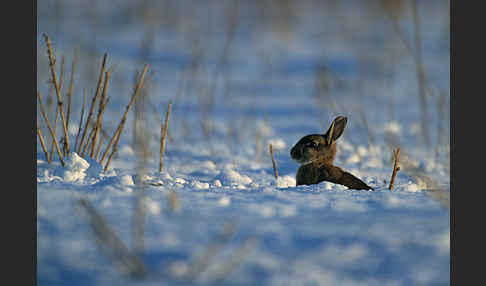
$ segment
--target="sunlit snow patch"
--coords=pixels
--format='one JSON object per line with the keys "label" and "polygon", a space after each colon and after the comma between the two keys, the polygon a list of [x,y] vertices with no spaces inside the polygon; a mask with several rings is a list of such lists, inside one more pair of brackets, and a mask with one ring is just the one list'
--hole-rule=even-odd
{"label": "sunlit snow patch", "polygon": [[203,182],[201,182],[197,180],[193,180],[191,183],[191,186],[196,189],[199,190],[204,190],[209,189],[209,183]]}
{"label": "sunlit snow patch", "polygon": [[87,174],[86,172],[90,166],[90,164],[76,153],[72,152],[71,156],[63,158],[66,163],[64,167],[58,167],[54,172],[54,174],[62,178],[64,182],[82,182]]}
{"label": "sunlit snow patch", "polygon": [[277,186],[278,188],[282,188],[295,187],[296,185],[296,181],[294,177],[286,175],[287,176],[279,176],[277,180]]}
{"label": "sunlit snow patch", "polygon": [[236,186],[240,188],[245,188],[245,186],[251,183],[252,183],[252,179],[249,177],[245,175],[239,173],[228,166],[223,170],[220,173],[216,178],[223,185],[229,185]]}
{"label": "sunlit snow patch", "polygon": [[413,192],[423,191],[426,190],[427,186],[425,182],[418,178],[416,178],[417,182],[414,182],[410,181],[405,185],[403,187],[406,191]]}

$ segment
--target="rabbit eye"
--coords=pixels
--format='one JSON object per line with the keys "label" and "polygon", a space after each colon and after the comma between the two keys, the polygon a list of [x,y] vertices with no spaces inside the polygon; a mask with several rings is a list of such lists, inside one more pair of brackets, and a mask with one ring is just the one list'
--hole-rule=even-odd
{"label": "rabbit eye", "polygon": [[313,141],[308,143],[307,142],[306,147],[317,148],[318,146],[319,145],[315,142]]}

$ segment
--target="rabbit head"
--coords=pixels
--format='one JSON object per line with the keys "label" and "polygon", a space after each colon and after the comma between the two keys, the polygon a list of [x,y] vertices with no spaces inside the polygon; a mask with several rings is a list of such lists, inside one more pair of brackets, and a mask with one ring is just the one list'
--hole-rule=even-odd
{"label": "rabbit head", "polygon": [[293,159],[302,164],[306,164],[318,160],[325,160],[327,163],[332,164],[336,153],[336,141],[342,134],[345,128],[347,121],[347,117],[341,116],[337,116],[332,123],[328,130],[324,135],[318,134],[313,134],[307,135],[300,139],[292,148],[290,154]]}

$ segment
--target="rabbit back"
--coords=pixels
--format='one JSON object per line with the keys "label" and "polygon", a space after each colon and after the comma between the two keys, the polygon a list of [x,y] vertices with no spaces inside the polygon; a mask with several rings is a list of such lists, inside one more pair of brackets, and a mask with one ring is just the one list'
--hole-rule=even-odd
{"label": "rabbit back", "polygon": [[296,176],[296,185],[306,185],[317,184],[323,181],[326,181],[338,184],[344,185],[350,189],[361,190],[374,190],[361,180],[350,173],[343,170],[339,167],[322,162],[313,162],[308,164],[302,165],[299,169]]}

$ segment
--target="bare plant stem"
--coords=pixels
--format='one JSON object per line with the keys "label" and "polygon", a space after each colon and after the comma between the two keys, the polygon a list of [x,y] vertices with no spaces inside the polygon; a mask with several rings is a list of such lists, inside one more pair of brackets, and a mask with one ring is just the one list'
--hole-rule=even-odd
{"label": "bare plant stem", "polygon": [[79,135],[80,135],[82,123],[84,115],[85,108],[86,102],[86,98],[87,94],[86,92],[86,88],[84,88],[84,93],[83,100],[82,111],[81,109],[80,119],[78,127],[78,131],[75,140],[75,145],[74,149],[77,150]]}
{"label": "bare plant stem", "polygon": [[51,43],[49,38],[45,33],[44,36],[48,50],[48,53],[51,71],[51,75],[53,80],[53,84],[55,88],[56,93],[60,112],[63,126],[65,140],[64,141],[66,146],[65,147],[68,155],[70,153],[69,138],[68,133],[65,116],[64,115],[63,104],[60,92],[60,88],[58,84],[57,77],[55,69],[55,60],[53,55]]}
{"label": "bare plant stem", "polygon": [[94,157],[94,161],[95,159],[96,161],[99,156],[101,149],[104,137],[104,133],[102,132],[101,134],[99,143]]}
{"label": "bare plant stem", "polygon": [[269,144],[269,148],[272,161],[274,172],[275,177],[278,179],[278,172],[275,159],[274,160],[274,155],[273,148],[272,144]]}
{"label": "bare plant stem", "polygon": [[37,96],[39,101],[42,113],[47,125],[50,132],[53,140],[61,162],[62,166],[65,166],[65,161],[64,163],[63,157],[53,130],[48,118],[41,98],[39,92],[37,92]]}
{"label": "bare plant stem", "polygon": [[165,144],[168,127],[168,123],[171,109],[172,102],[170,101],[168,104],[167,110],[165,118],[165,122],[161,129],[161,130],[160,152],[159,171],[160,172],[162,172],[163,166],[164,154],[165,148]]}
{"label": "bare plant stem", "polygon": [[[59,109],[59,105],[57,105],[56,108],[54,120],[54,125],[53,129],[54,133],[54,136],[57,136],[57,130]],[[52,158],[55,146],[53,141],[51,147],[50,155],[51,157]]]}
{"label": "bare plant stem", "polygon": [[70,116],[71,113],[72,97],[74,85],[74,76],[77,59],[77,49],[74,49],[74,59],[73,59],[71,75],[69,87],[67,95],[68,104],[67,109],[66,119],[68,128],[69,128]]}
{"label": "bare plant stem", "polygon": [[399,165],[400,147],[399,147],[395,150],[393,150],[394,164],[393,171],[391,179],[389,186],[389,190],[392,190],[397,172],[400,170]]}
{"label": "bare plant stem", "polygon": [[107,160],[107,162],[104,168],[104,171],[107,171],[109,166],[111,163],[112,158],[114,155],[118,150],[118,145],[121,134],[122,128],[120,128],[116,134],[116,138],[115,139],[111,145],[108,146],[106,151],[100,162],[100,163],[103,162],[105,154],[106,156],[108,149],[108,147],[110,147],[112,145],[112,151],[109,156]]}
{"label": "bare plant stem", "polygon": [[64,55],[61,55],[61,65],[60,70],[59,83],[59,87],[60,91],[62,91],[64,79],[64,67],[65,59]]}
{"label": "bare plant stem", "polygon": [[95,127],[93,126],[91,129],[89,134],[87,138],[88,138],[85,145],[83,147],[81,153],[84,157],[84,155],[88,149],[90,145],[90,141],[92,144],[92,140],[94,136],[95,131]]}
{"label": "bare plant stem", "polygon": [[99,96],[101,88],[102,81],[103,79],[103,75],[105,71],[105,66],[107,57],[107,53],[105,53],[103,58],[100,72],[98,80],[96,92],[92,99],[91,105],[85,125],[81,138],[78,151],[83,158],[85,152],[81,153],[85,141],[88,128],[90,126],[91,120],[92,115],[95,107],[96,101]]}
{"label": "bare plant stem", "polygon": [[137,96],[143,84],[144,80],[146,74],[148,69],[148,65],[145,65],[142,74],[138,83],[135,88],[133,95],[129,103],[126,108],[125,112],[118,127],[115,131],[113,136],[110,141],[101,159],[100,163],[102,163],[106,157],[111,146],[113,145],[113,150],[109,157],[104,169],[106,171],[110,165],[112,157],[116,153],[118,144],[124,125],[126,121],[127,115]]}
{"label": "bare plant stem", "polygon": [[[64,61],[65,63],[64,55],[62,55],[61,60],[61,67],[59,83],[59,88],[61,92],[62,90],[64,73]],[[54,120],[54,127],[53,125],[54,131],[54,133],[57,137],[58,114],[59,116],[59,104],[57,104],[56,107],[55,115]],[[51,158],[52,158],[54,150],[54,143],[51,144],[51,149],[50,154]],[[64,146],[63,147],[63,154],[65,157],[66,153],[65,150],[66,150]]]}
{"label": "bare plant stem", "polygon": [[37,127],[37,133],[39,137],[40,142],[44,152],[45,152],[46,158],[48,163],[50,163],[51,162],[49,154],[47,151],[45,144],[44,137],[43,139],[42,133],[39,127]]}
{"label": "bare plant stem", "polygon": [[105,77],[103,89],[102,96],[100,100],[98,114],[96,123],[94,127],[95,132],[93,137],[91,146],[90,157],[93,158],[94,154],[99,131],[101,127],[101,124],[104,111],[105,108],[107,103],[106,96],[108,88],[108,85],[111,74],[111,70],[109,70],[105,73]]}

